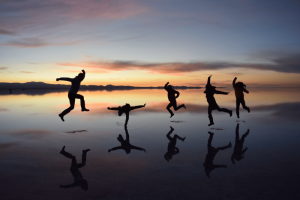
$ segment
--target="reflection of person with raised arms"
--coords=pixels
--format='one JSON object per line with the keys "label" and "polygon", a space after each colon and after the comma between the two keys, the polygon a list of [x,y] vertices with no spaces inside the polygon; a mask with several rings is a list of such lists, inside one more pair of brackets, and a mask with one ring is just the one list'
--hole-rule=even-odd
{"label": "reflection of person with raised arms", "polygon": [[247,109],[248,113],[250,112],[250,108],[245,105],[244,94],[243,92],[249,93],[249,91],[245,89],[246,87],[243,82],[238,82],[236,83],[237,78],[235,77],[232,84],[233,84],[233,86],[235,91],[236,101],[236,112],[238,119],[239,117],[239,108],[241,103],[242,105],[242,106],[246,111]]}
{"label": "reflection of person with raised arms", "polygon": [[209,105],[208,110],[208,117],[210,121],[210,124],[207,126],[210,126],[214,124],[213,118],[212,115],[212,111],[216,109],[217,110],[220,112],[225,112],[229,113],[230,117],[232,116],[232,111],[225,108],[220,108],[216,102],[215,97],[214,99],[214,94],[222,94],[226,95],[230,92],[224,92],[216,90],[216,87],[211,85],[210,82],[211,76],[208,77],[207,85],[206,86],[206,90],[203,92],[207,94],[206,95],[207,101]]}
{"label": "reflection of person with raised arms", "polygon": [[[174,90],[172,86],[167,84],[169,84],[169,82],[167,82],[164,87],[164,88],[168,93],[168,98],[170,102],[166,108],[169,112],[171,114],[170,119],[174,114],[170,109],[173,105],[174,110],[176,111],[183,107],[186,109],[185,105],[183,104],[177,107],[177,104],[176,99],[179,97],[180,93],[178,91]],[[176,93],[176,97],[175,95]]]}
{"label": "reflection of person with raised arms", "polygon": [[83,73],[79,73],[75,78],[64,78],[66,77],[57,78],[56,81],[60,81],[60,80],[64,81],[68,81],[72,83],[72,85],[69,91],[68,96],[70,103],[70,107],[63,111],[59,116],[62,120],[63,122],[64,120],[64,116],[74,109],[75,99],[76,98],[80,99],[81,103],[81,110],[84,111],[89,111],[85,106],[85,101],[83,96],[77,93],[79,90],[81,82],[85,77],[85,72],[86,71],[82,70]]}
{"label": "reflection of person with raised arms", "polygon": [[128,154],[132,151],[130,150],[133,149],[138,150],[146,152],[147,151],[143,148],[135,146],[130,144],[129,134],[127,128],[127,126],[124,126],[126,135],[126,137],[125,141],[123,137],[120,133],[119,136],[118,135],[117,139],[121,144],[121,146],[119,146],[109,149],[108,152],[109,152],[121,149],[125,150],[126,154]]}
{"label": "reflection of person with raised arms", "polygon": [[129,112],[132,110],[145,107],[146,103],[143,105],[135,106],[131,107],[130,104],[125,104],[125,105],[121,107],[122,106],[116,107],[111,107],[113,108],[109,107],[106,109],[110,110],[118,110],[118,115],[121,116],[124,112],[126,115],[125,125],[126,127],[129,119]]}
{"label": "reflection of person with raised arms", "polygon": [[168,150],[166,154],[164,156],[167,161],[171,160],[173,155],[177,154],[179,153],[179,149],[176,147],[176,143],[177,139],[182,140],[180,141],[184,141],[186,137],[183,138],[179,136],[176,134],[172,137],[170,136],[174,130],[175,129],[171,126],[170,125],[171,130],[169,132],[166,136],[169,140],[170,141],[168,145]]}
{"label": "reflection of person with raised arms", "polygon": [[245,134],[242,135],[241,139],[239,139],[239,122],[236,127],[236,131],[235,144],[233,153],[231,157],[231,160],[234,165],[235,163],[234,159],[237,159],[235,160],[239,161],[244,158],[244,156],[243,154],[248,150],[247,146],[244,150],[243,147],[244,141],[247,135],[249,134],[250,130],[248,129]]}
{"label": "reflection of person with raised arms", "polygon": [[65,151],[65,145],[60,152],[60,154],[64,155],[66,157],[71,159],[72,161],[71,165],[70,170],[72,174],[74,179],[74,183],[67,185],[60,185],[61,188],[67,188],[79,186],[84,190],[87,191],[88,187],[88,183],[83,177],[81,173],[78,169],[84,167],[86,163],[86,155],[89,150],[90,152],[90,149],[83,150],[82,153],[82,163],[78,164],[77,165],[76,157],[69,153]]}

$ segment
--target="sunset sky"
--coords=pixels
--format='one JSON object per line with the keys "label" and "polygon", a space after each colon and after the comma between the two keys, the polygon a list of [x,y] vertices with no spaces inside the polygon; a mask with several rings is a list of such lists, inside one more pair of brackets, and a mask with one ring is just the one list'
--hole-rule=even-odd
{"label": "sunset sky", "polygon": [[226,86],[230,84],[235,76],[249,87],[265,86],[296,87],[300,85],[300,0],[152,0],[49,0],[45,1],[37,0],[0,0],[0,82],[18,82],[22,83],[31,81],[55,84],[70,84],[65,82],[55,82],[57,77],[74,77],[84,68],[87,74],[82,84],[87,85],[105,85],[162,86],[168,81],[173,85],[198,86],[204,86],[208,76],[212,74],[212,83],[217,86]]}

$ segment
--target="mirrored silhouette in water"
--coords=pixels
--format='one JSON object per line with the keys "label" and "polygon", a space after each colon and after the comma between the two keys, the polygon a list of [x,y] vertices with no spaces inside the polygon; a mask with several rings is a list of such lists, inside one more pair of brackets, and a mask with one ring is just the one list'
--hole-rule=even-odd
{"label": "mirrored silhouette in water", "polygon": [[203,163],[204,169],[205,167],[205,172],[208,178],[209,177],[210,179],[210,175],[211,171],[215,169],[216,168],[225,168],[228,166],[226,165],[215,165],[213,162],[214,159],[216,155],[219,151],[220,150],[224,150],[228,148],[231,148],[231,143],[230,141],[228,145],[221,147],[215,148],[211,145],[213,138],[214,133],[210,132],[207,133],[210,135],[210,136],[208,140],[207,149],[208,147],[208,152],[206,156],[205,163]]}
{"label": "mirrored silhouette in water", "polygon": [[231,158],[232,163],[235,164],[235,163],[234,159],[238,161],[239,161],[244,158],[244,156],[243,154],[248,150],[247,146],[244,150],[243,147],[244,141],[248,134],[249,134],[250,130],[248,129],[245,134],[242,135],[241,139],[239,139],[239,122],[236,127],[236,133],[234,150],[232,155]]}
{"label": "mirrored silhouette in water", "polygon": [[208,117],[210,121],[210,124],[207,125],[210,126],[214,124],[213,118],[212,115],[212,111],[216,109],[217,110],[220,112],[225,112],[229,113],[230,117],[232,116],[232,111],[225,108],[220,108],[216,102],[215,97],[214,99],[214,94],[222,94],[226,95],[230,92],[224,92],[216,90],[216,87],[211,85],[210,80],[212,75],[208,77],[207,85],[206,86],[206,90],[203,92],[207,94],[206,95],[207,101],[209,105],[208,110]]}
{"label": "mirrored silhouette in water", "polygon": [[79,186],[84,190],[87,191],[88,189],[88,183],[83,177],[79,169],[80,168],[84,167],[86,163],[86,155],[89,150],[90,152],[90,149],[83,150],[82,153],[82,163],[77,164],[77,162],[76,157],[69,153],[65,151],[65,145],[60,152],[60,154],[64,155],[66,157],[71,159],[72,160],[70,170],[72,174],[74,179],[74,183],[67,185],[60,185],[61,188],[67,188]]}
{"label": "mirrored silhouette in water", "polygon": [[9,94],[12,94],[12,89],[9,89]]}
{"label": "mirrored silhouette in water", "polygon": [[132,110],[142,108],[146,106],[146,102],[144,105],[135,106],[131,107],[130,104],[126,103],[126,104],[121,107],[122,106],[116,107],[111,107],[113,108],[109,107],[106,109],[111,110],[118,110],[118,115],[121,116],[124,112],[126,115],[125,126],[127,126],[129,119],[129,112]]}
{"label": "mirrored silhouette in water", "polygon": [[238,82],[236,83],[237,78],[235,77],[232,84],[233,84],[233,87],[235,91],[236,101],[236,112],[238,119],[239,117],[239,108],[241,103],[242,105],[242,106],[246,111],[247,109],[248,113],[250,112],[250,108],[245,105],[244,94],[243,92],[249,93],[248,89],[247,91],[246,88],[246,84],[245,86],[243,82]]}
{"label": "mirrored silhouette in water", "polygon": [[[164,88],[168,93],[168,98],[170,102],[166,108],[169,112],[171,114],[170,118],[175,114],[169,109],[172,107],[173,107],[175,111],[176,111],[183,107],[186,109],[185,105],[183,104],[177,107],[177,104],[176,99],[179,97],[180,93],[178,91],[174,90],[172,86],[167,84],[169,84],[169,82],[167,82],[164,87]],[[176,93],[176,97],[175,95]]]}
{"label": "mirrored silhouette in water", "polygon": [[168,144],[168,150],[166,154],[165,153],[164,158],[168,161],[172,159],[173,155],[175,155],[179,153],[179,149],[176,146],[176,142],[178,138],[179,140],[183,141],[187,138],[185,137],[183,138],[179,136],[176,134],[172,137],[170,136],[174,130],[174,129],[171,125],[170,127],[171,129],[166,136],[169,140],[170,142]]}
{"label": "mirrored silhouette in water", "polygon": [[132,149],[138,150],[146,152],[147,151],[143,148],[135,146],[130,144],[130,139],[129,134],[127,128],[127,126],[124,126],[125,131],[126,135],[126,137],[125,141],[123,137],[120,133],[119,136],[118,135],[117,139],[121,144],[121,146],[119,146],[109,149],[108,152],[114,151],[117,150],[122,149],[127,153],[125,154],[129,154],[131,152],[131,148]]}
{"label": "mirrored silhouette in water", "polygon": [[57,78],[56,81],[61,81],[59,80],[68,81],[72,83],[72,85],[69,91],[68,96],[70,103],[70,107],[63,111],[59,116],[60,117],[63,122],[64,120],[64,116],[74,109],[75,100],[76,98],[80,99],[81,103],[81,110],[84,111],[89,111],[85,106],[85,101],[83,96],[76,93],[79,91],[80,85],[83,80],[85,77],[85,72],[86,71],[82,70],[83,73],[79,73],[75,78],[64,78],[66,77]]}

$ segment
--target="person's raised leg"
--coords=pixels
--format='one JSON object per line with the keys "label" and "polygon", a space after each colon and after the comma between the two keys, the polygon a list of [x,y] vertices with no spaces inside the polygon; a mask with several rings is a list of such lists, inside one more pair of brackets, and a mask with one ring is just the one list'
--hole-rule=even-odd
{"label": "person's raised leg", "polygon": [[80,99],[81,105],[81,110],[84,111],[88,111],[90,110],[86,109],[85,105],[85,101],[83,96],[79,94],[76,94],[75,98],[76,98]]}
{"label": "person's raised leg", "polygon": [[86,162],[86,155],[89,150],[90,152],[90,149],[85,149],[87,150],[83,150],[82,153],[82,162],[78,164],[77,163],[77,168],[81,168],[81,167],[85,166]]}
{"label": "person's raised leg", "polygon": [[220,109],[216,109],[220,112],[225,112],[229,113],[230,117],[232,116],[232,111],[225,108],[218,108]]}
{"label": "person's raised leg", "polygon": [[171,101],[166,108],[169,112],[171,114],[170,118],[175,114],[169,109],[174,105],[172,105]]}
{"label": "person's raised leg", "polygon": [[68,94],[69,101],[70,103],[70,107],[66,109],[60,114],[59,113],[59,117],[60,117],[63,122],[64,120],[64,116],[70,112],[70,111],[74,109],[75,100],[75,96],[71,94]]}
{"label": "person's raised leg", "polygon": [[170,141],[172,141],[174,139],[170,136],[174,130],[174,129],[171,125],[170,127],[171,129],[170,130],[166,136],[169,140]]}
{"label": "person's raised leg", "polygon": [[177,104],[176,99],[173,103],[174,110],[176,111],[183,107],[186,109],[185,105],[183,104],[179,106],[177,106]]}
{"label": "person's raised leg", "polygon": [[174,138],[181,140],[182,141],[184,141],[186,138],[187,137],[183,137],[183,138],[179,136],[176,134],[175,133]]}
{"label": "person's raised leg", "polygon": [[245,105],[245,101],[243,97],[241,100],[242,107],[246,110],[247,110],[249,114],[250,111],[250,108]]}
{"label": "person's raised leg", "polygon": [[217,150],[224,150],[228,148],[231,148],[232,146],[231,142],[229,142],[229,144],[225,146],[221,147],[218,147]]}

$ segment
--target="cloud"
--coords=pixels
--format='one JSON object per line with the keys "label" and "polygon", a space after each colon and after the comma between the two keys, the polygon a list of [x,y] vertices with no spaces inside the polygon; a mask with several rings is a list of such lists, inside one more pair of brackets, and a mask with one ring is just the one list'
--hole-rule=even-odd
{"label": "cloud", "polygon": [[34,72],[24,71],[20,71],[20,73],[36,73]]}
{"label": "cloud", "polygon": [[14,35],[14,33],[10,31],[4,29],[0,29],[0,35]]}
{"label": "cloud", "polygon": [[96,69],[104,73],[115,71],[136,70],[142,70],[150,72],[148,73],[169,74],[178,74],[180,75],[186,73],[198,71],[213,70],[225,69],[234,68],[242,68],[260,70],[267,70],[288,73],[300,73],[300,54],[296,54],[283,57],[274,58],[270,61],[274,64],[247,64],[241,63],[239,64],[231,62],[194,62],[184,63],[180,62],[166,63],[145,63],[134,61],[120,61],[108,62],[104,61],[94,62],[73,63],[58,63],[58,65],[65,66],[76,67],[80,67],[84,66],[85,68]]}
{"label": "cloud", "polygon": [[0,112],[5,112],[9,110],[5,108],[0,108]]}
{"label": "cloud", "polygon": [[8,67],[0,67],[0,70],[4,70],[9,68]]}

